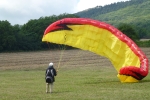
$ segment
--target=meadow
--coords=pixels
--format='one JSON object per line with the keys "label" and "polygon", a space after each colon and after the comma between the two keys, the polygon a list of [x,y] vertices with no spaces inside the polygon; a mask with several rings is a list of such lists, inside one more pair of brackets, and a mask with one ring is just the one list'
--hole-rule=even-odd
{"label": "meadow", "polygon": [[[117,77],[117,73],[116,71],[108,59],[97,55],[90,52],[76,49],[77,50],[65,50],[64,52],[60,51],[61,50],[49,51],[24,52],[8,53],[0,53],[0,100],[47,100],[51,99],[56,100],[149,100],[150,96],[150,77],[149,75],[142,80],[138,83],[121,83]],[[45,92],[45,70],[48,66],[48,62],[54,62],[54,66],[58,71],[54,85],[53,93],[51,94]],[[150,48],[141,48],[146,55],[150,60]]]}

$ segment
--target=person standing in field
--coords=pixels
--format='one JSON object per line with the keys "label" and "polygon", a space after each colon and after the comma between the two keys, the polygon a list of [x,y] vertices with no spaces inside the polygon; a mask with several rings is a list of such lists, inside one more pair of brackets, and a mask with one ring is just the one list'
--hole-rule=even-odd
{"label": "person standing in field", "polygon": [[52,93],[53,88],[53,84],[55,81],[55,77],[57,74],[57,73],[54,67],[53,68],[53,63],[51,63],[53,62],[49,63],[49,65],[47,69],[46,70],[45,74],[46,88],[46,93]]}

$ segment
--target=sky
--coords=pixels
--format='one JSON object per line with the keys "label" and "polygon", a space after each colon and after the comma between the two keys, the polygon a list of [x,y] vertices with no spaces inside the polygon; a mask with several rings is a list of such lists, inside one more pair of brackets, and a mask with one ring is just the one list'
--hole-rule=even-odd
{"label": "sky", "polygon": [[13,25],[17,24],[22,25],[28,22],[29,20],[34,19],[39,19],[40,17],[44,17],[48,16],[57,15],[65,13],[72,14],[81,11],[98,6],[102,6],[117,2],[124,1],[130,1],[128,0],[0,0],[0,19],[1,21],[6,20],[10,22]]}

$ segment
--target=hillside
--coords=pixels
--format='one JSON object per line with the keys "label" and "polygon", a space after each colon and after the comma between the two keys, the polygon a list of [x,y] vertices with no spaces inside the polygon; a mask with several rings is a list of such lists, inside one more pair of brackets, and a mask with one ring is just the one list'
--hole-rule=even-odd
{"label": "hillside", "polygon": [[138,32],[142,32],[139,34],[143,34],[143,38],[150,38],[150,6],[150,1],[148,0],[130,0],[130,1],[114,3],[109,5],[103,6],[98,6],[94,8],[88,9],[77,13],[75,14],[81,17],[90,18],[103,21],[111,24],[117,27],[120,23],[124,23],[131,24],[137,29],[138,29]]}

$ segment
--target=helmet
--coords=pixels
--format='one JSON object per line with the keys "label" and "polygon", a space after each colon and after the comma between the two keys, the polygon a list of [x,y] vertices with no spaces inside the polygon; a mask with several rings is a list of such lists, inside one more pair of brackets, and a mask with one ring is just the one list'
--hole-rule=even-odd
{"label": "helmet", "polygon": [[53,66],[53,65],[52,61],[50,64],[49,62],[49,66]]}

